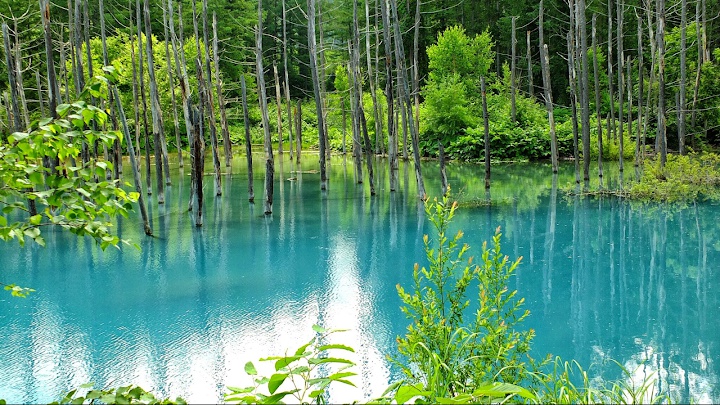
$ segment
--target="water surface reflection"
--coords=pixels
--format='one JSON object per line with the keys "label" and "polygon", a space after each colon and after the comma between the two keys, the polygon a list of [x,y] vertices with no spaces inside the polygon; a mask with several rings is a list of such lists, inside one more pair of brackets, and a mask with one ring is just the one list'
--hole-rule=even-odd
{"label": "water surface reflection", "polygon": [[[333,402],[378,396],[398,371],[384,357],[395,349],[395,337],[404,332],[407,321],[400,312],[395,285],[410,285],[412,264],[423,257],[422,235],[430,231],[407,166],[401,166],[401,188],[391,195],[386,176],[379,176],[378,195],[370,199],[367,184],[355,184],[351,165],[341,159],[332,160],[330,190],[321,194],[311,162],[299,169],[289,162],[279,163],[273,216],[267,217],[247,200],[244,162],[237,157],[232,172],[223,178],[223,197],[208,199],[205,226],[196,230],[187,209],[188,174],[178,171],[166,193],[166,206],[149,206],[156,238],[143,238],[137,218],[120,220],[117,225],[122,237],[138,241],[141,249],[99,251],[91,242],[58,232],[48,233],[49,248],[0,246],[5,265],[1,280],[34,287],[38,292],[23,300],[0,294],[0,321],[3,326],[0,342],[0,396],[11,402],[48,402],[67,389],[92,380],[100,386],[134,383],[170,396],[182,395],[190,402],[214,402],[220,399],[225,385],[242,386],[250,383],[242,368],[247,361],[292,350],[312,337],[311,324],[350,329],[332,339],[356,347],[357,389],[342,387],[330,393]],[[559,188],[572,181],[571,167],[552,179],[548,165],[507,165],[493,169],[492,206],[473,203],[486,196],[479,166],[450,164],[448,177],[460,200],[470,203],[458,212],[454,228],[462,228],[475,253],[499,225],[503,231],[504,253],[525,257],[513,282],[532,313],[526,324],[538,331],[534,349],[538,358],[548,353],[576,359],[598,377],[622,378],[610,358],[620,361],[636,382],[655,372],[663,389],[682,401],[719,402],[716,370],[720,299],[710,288],[718,283],[718,207],[704,203],[672,211],[635,206],[613,199],[567,199]],[[428,191],[440,190],[437,166],[432,162],[424,166]],[[261,190],[261,179],[256,179],[256,190]]]}

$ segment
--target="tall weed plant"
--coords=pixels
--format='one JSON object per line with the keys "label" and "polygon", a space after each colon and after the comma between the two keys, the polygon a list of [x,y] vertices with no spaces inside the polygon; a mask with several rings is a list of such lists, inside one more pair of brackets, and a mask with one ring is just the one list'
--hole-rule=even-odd
{"label": "tall weed plant", "polygon": [[[529,353],[535,331],[520,328],[523,320],[529,315],[529,311],[521,309],[525,300],[516,298],[517,290],[510,291],[507,286],[521,259],[512,262],[500,252],[501,233],[498,228],[492,242],[492,249],[483,243],[480,265],[474,265],[467,244],[462,243],[463,231],[449,236],[449,227],[458,205],[447,196],[426,204],[425,209],[438,237],[433,241],[425,234],[424,241],[428,267],[414,266],[412,290],[407,291],[401,286],[397,287],[402,303],[401,309],[411,321],[405,336],[398,338],[398,357],[394,361],[400,365],[410,382],[422,384],[429,401],[473,393],[490,382],[513,384],[528,383],[536,365]],[[475,304],[471,307],[470,287],[477,288]]]}

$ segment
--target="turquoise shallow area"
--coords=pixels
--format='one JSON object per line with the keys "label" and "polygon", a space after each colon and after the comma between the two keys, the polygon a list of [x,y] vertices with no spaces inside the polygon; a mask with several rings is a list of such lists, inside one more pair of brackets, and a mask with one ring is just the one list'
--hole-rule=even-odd
{"label": "turquoise shallow area", "polygon": [[[141,246],[101,251],[94,243],[59,231],[47,231],[48,248],[7,243],[0,247],[3,265],[0,281],[34,288],[38,291],[24,300],[0,294],[0,396],[10,403],[51,401],[70,388],[91,381],[102,387],[134,383],[164,395],[182,396],[190,402],[217,402],[227,385],[244,386],[250,382],[243,371],[245,362],[294,349],[312,336],[311,325],[350,329],[333,338],[356,348],[357,388],[333,389],[330,400],[342,402],[379,395],[398,372],[384,356],[394,353],[395,339],[408,325],[399,308],[396,284],[409,285],[413,263],[423,260],[422,235],[432,231],[416,196],[412,166],[400,166],[400,189],[390,194],[387,175],[380,176],[377,196],[370,198],[367,184],[356,185],[351,160],[332,159],[330,191],[320,193],[316,157],[308,154],[299,173],[291,162],[277,162],[273,216],[262,216],[262,164],[256,155],[255,205],[248,204],[245,160],[236,156],[232,170],[223,175],[222,197],[214,197],[213,176],[205,176],[205,226],[196,229],[187,210],[190,171],[175,170],[165,206],[150,203],[154,238],[143,237],[137,216],[117,221],[117,232]],[[550,354],[576,359],[596,377],[623,378],[611,358],[626,366],[637,383],[654,372],[660,379],[660,388],[684,402],[719,402],[718,372],[714,367],[720,359],[720,296],[713,291],[720,281],[719,207],[706,203],[680,208],[637,206],[613,199],[569,199],[553,187],[548,164],[507,164],[494,167],[490,207],[475,203],[485,197],[481,166],[452,164],[448,173],[454,191],[463,204],[454,222],[476,254],[500,225],[504,252],[513,258],[524,256],[510,287],[517,288],[532,313],[525,326],[536,330],[535,356]],[[429,195],[439,194],[437,167],[431,162],[424,165]],[[572,168],[566,166],[555,183],[563,186],[572,180]]]}

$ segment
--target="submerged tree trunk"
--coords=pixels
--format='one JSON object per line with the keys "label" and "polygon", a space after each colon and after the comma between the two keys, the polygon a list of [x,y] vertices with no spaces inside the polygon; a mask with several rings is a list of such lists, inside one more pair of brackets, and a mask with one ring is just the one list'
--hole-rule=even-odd
{"label": "submerged tree trunk", "polygon": [[481,75],[481,88],[482,104],[483,112],[484,134],[484,145],[485,153],[484,157],[485,175],[485,188],[487,191],[490,187],[491,168],[490,161],[490,149],[489,142],[490,144],[489,132],[489,118],[487,104],[486,92],[485,77]]}
{"label": "submerged tree trunk", "polygon": [[256,46],[255,51],[256,55],[256,74],[258,94],[264,133],[265,164],[266,168],[264,187],[264,212],[267,216],[272,213],[272,208],[274,189],[274,160],[267,107],[267,96],[264,75],[264,70],[262,56],[262,39],[263,35],[262,14],[262,0],[258,0],[258,24],[256,28]]}
{"label": "submerged tree trunk", "polygon": [[225,97],[223,91],[223,84],[220,77],[219,54],[217,31],[217,22],[216,13],[213,11],[212,31],[213,29],[213,55],[215,71],[216,90],[218,99],[218,104],[220,111],[221,128],[223,140],[225,163],[226,167],[231,167],[232,157],[232,145],[230,137],[227,117]]}
{"label": "submerged tree trunk", "polygon": [[580,40],[580,67],[581,109],[582,131],[583,153],[583,178],[586,184],[589,182],[590,174],[590,113],[589,90],[589,65],[587,53],[588,48],[587,43],[586,6],[585,0],[578,0],[577,7],[579,32]]}
{"label": "submerged tree trunk", "polygon": [[301,163],[302,141],[302,100],[298,99],[297,101],[296,114],[296,158],[296,162],[298,165]]}
{"label": "submerged tree trunk", "polygon": [[282,36],[283,46],[283,55],[284,77],[285,94],[286,102],[286,109],[288,120],[289,142],[289,146],[290,160],[293,161],[293,123],[291,111],[291,101],[288,69],[287,46],[287,31],[286,26],[287,22],[285,0],[282,0],[282,28],[283,32]]}
{"label": "submerged tree trunk", "polygon": [[576,68],[576,63],[574,51],[574,36],[571,31],[567,35],[568,60],[568,64],[570,95],[572,114],[571,113],[573,130],[573,151],[574,157],[575,179],[576,185],[579,185],[581,181],[580,177],[579,158],[579,126],[577,114],[577,94],[576,89],[577,85]]}
{"label": "submerged tree trunk", "polygon": [[549,58],[547,46],[548,45],[542,44],[541,49],[541,61],[545,102],[547,111],[550,129],[551,149],[551,155],[552,169],[553,173],[558,173],[558,152],[557,139],[555,129],[551,84],[550,75]]}
{"label": "submerged tree trunk", "polygon": [[144,142],[145,149],[146,169],[145,173],[146,179],[147,194],[152,195],[152,183],[150,163],[150,150],[147,115],[147,103],[144,80],[144,64],[142,40],[143,36],[142,31],[142,21],[140,0],[136,0],[136,18],[137,26],[138,48],[137,56],[138,60],[138,74],[140,97],[142,102],[143,116]]}
{"label": "submerged tree trunk", "polygon": [[645,133],[643,129],[642,121],[643,113],[643,92],[644,88],[643,55],[643,49],[642,45],[643,41],[642,28],[642,22],[641,17],[638,16],[637,21],[638,54],[638,114],[637,135],[635,153],[635,167],[639,167],[641,161],[644,155],[644,148],[641,150],[641,137],[644,144]]}
{"label": "submerged tree trunk", "polygon": [[[399,17],[397,13],[397,5],[396,0],[390,0],[391,6],[391,12],[394,22],[396,60],[398,71],[398,79],[402,83],[403,101],[407,111],[412,111],[412,106],[408,82],[406,76],[406,72],[404,56],[403,43],[399,25]],[[407,120],[409,125],[412,138],[413,153],[416,179],[418,190],[418,197],[424,201],[427,197],[421,170],[420,162],[419,141],[413,120]]]}
{"label": "submerged tree trunk", "polygon": [[623,8],[622,0],[618,0],[616,7],[617,11],[617,53],[618,65],[617,86],[619,103],[618,106],[618,123],[619,127],[618,131],[619,143],[619,150],[618,154],[619,164],[619,171],[624,172],[624,117],[623,113],[624,105],[624,66],[623,31]]}
{"label": "submerged tree trunk", "polygon": [[516,46],[517,42],[516,37],[516,21],[517,17],[513,16],[511,19],[511,62],[510,73],[511,107],[511,122],[514,124],[516,121],[516,86],[515,81],[516,59]]}
{"label": "submerged tree trunk", "polygon": [[278,148],[278,152],[281,156],[283,153],[283,137],[282,114],[281,96],[280,85],[280,81],[277,68],[277,64],[273,63],[273,72],[275,83],[276,106],[277,118],[278,141],[279,143]]}
{"label": "submerged tree trunk", "polygon": [[149,78],[151,103],[151,110],[153,125],[153,134],[154,144],[156,177],[158,194],[158,204],[164,204],[163,165],[163,151],[161,147],[162,142],[163,122],[156,79],[154,69],[154,64],[152,44],[152,37],[149,6],[149,1],[145,0],[144,5],[144,13],[146,36],[146,48]]}
{"label": "submerged tree trunk", "polygon": [[308,0],[308,43],[310,64],[316,108],[318,123],[318,129],[320,152],[320,181],[321,190],[327,190],[326,155],[326,137],[321,94],[320,82],[318,73],[317,58],[317,47],[315,35],[315,0]]}
{"label": "submerged tree trunk", "polygon": [[177,111],[177,105],[175,95],[175,86],[170,56],[169,45],[170,41],[168,31],[168,10],[163,6],[163,15],[165,43],[165,51],[167,72],[171,101],[171,105],[173,116],[173,123],[179,167],[183,167],[184,165],[182,154],[182,148],[180,138],[179,121]]}
{"label": "submerged tree trunk", "polygon": [[116,102],[116,108],[120,117],[120,121],[122,125],[123,133],[127,141],[129,158],[132,170],[135,190],[138,194],[138,203],[140,208],[141,216],[143,221],[144,231],[146,235],[152,235],[152,230],[150,226],[147,210],[142,191],[142,182],[133,145],[133,134],[129,131],[125,114],[117,89],[114,85],[110,85],[112,94]]}
{"label": "submerged tree trunk", "polygon": [[602,122],[600,109],[601,107],[600,88],[599,75],[599,67],[597,55],[598,50],[597,45],[596,19],[596,14],[593,14],[592,21],[592,34],[593,62],[594,84],[595,102],[595,106],[597,126],[598,150],[598,173],[599,178],[603,178],[602,143]]}
{"label": "submerged tree trunk", "polygon": [[383,41],[385,48],[385,71],[386,77],[385,94],[387,103],[388,135],[388,162],[390,174],[389,184],[391,192],[397,190],[399,184],[398,177],[399,162],[398,161],[398,146],[397,133],[395,130],[394,94],[392,72],[392,37],[390,31],[390,22],[388,6],[386,0],[380,0],[383,25]]}
{"label": "submerged tree trunk", "polygon": [[244,74],[240,76],[241,82],[242,103],[245,134],[245,143],[247,160],[248,180],[248,198],[249,202],[254,202],[253,175],[252,150],[251,141],[250,127],[248,106],[247,99],[247,92],[245,78]]}
{"label": "submerged tree trunk", "polygon": [[[207,84],[206,91],[207,91],[205,108],[207,109],[210,138],[212,148],[213,164],[215,175],[215,194],[219,197],[222,193],[222,188],[221,167],[218,148],[217,125],[215,114],[214,100],[212,90],[213,86],[212,77],[211,60],[209,48],[209,40],[207,16],[207,0],[203,0],[203,7],[202,11],[203,17],[203,33],[205,60],[205,75]],[[193,1],[193,15],[194,13],[194,3]]]}
{"label": "submerged tree trunk", "polygon": [[687,68],[686,57],[687,51],[686,47],[687,35],[687,0],[682,0],[681,5],[681,31],[680,54],[680,76],[678,126],[679,154],[684,155],[685,153],[686,111],[685,107],[687,103],[686,98]]}
{"label": "submerged tree trunk", "polygon": [[656,36],[657,46],[658,70],[658,100],[657,115],[658,119],[657,126],[657,136],[659,140],[659,148],[661,167],[665,165],[667,158],[666,127],[665,77],[665,0],[656,0],[657,26]]}

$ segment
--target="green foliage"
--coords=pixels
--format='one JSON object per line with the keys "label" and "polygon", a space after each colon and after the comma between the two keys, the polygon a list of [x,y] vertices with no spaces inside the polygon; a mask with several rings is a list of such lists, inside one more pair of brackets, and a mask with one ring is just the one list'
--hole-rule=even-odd
{"label": "green foliage", "polygon": [[[534,331],[520,331],[519,326],[530,312],[521,310],[524,300],[515,298],[516,291],[509,291],[507,285],[520,261],[510,262],[500,251],[500,234],[498,229],[493,240],[493,249],[483,245],[480,265],[472,265],[472,257],[466,258],[469,247],[461,243],[462,231],[452,237],[446,236],[457,205],[446,196],[441,200],[426,204],[426,212],[437,233],[437,240],[432,243],[426,234],[424,241],[429,266],[420,268],[416,263],[413,274],[413,289],[410,293],[398,285],[398,293],[403,303],[401,309],[411,321],[406,336],[398,338],[398,350],[403,361],[395,360],[402,367],[411,384],[420,384],[423,388],[422,396],[433,402],[441,398],[454,398],[462,394],[473,396],[490,382],[517,384],[527,381],[535,365],[529,353]],[[477,299],[472,306],[466,290],[472,285],[478,285]],[[518,395],[524,396],[530,394],[522,390]]]}
{"label": "green foliage", "polygon": [[[594,404],[603,403],[626,404],[648,404],[665,403],[670,399],[665,396],[654,391],[658,379],[656,373],[649,373],[638,386],[621,380],[617,381],[604,381],[597,379],[590,379],[587,371],[576,361],[564,361],[558,357],[551,364],[551,370],[547,373],[537,373],[536,375],[541,383],[541,388],[538,392],[539,403],[569,404]],[[629,381],[633,381],[633,373],[615,361],[613,361],[621,371],[623,376]]]}
{"label": "green foliage", "polygon": [[658,158],[645,161],[643,168],[643,173],[640,181],[631,185],[626,194],[631,198],[642,201],[673,202],[687,202],[702,199],[707,199],[715,201],[720,200],[720,155],[713,153],[682,155],[668,155],[666,165],[662,167]]}
{"label": "green foliage", "polygon": [[437,42],[427,48],[427,54],[429,59],[430,81],[443,81],[455,75],[459,76],[465,84],[472,85],[479,84],[479,78],[487,74],[496,54],[492,49],[494,45],[491,35],[488,31],[470,38],[462,26],[457,25],[448,28],[438,36]]}
{"label": "green foliage", "polygon": [[[348,371],[355,363],[342,357],[335,357],[330,355],[331,351],[355,352],[353,348],[340,344],[327,344],[326,340],[328,336],[342,330],[328,330],[314,324],[313,330],[318,334],[308,342],[300,347],[291,355],[278,356],[265,358],[259,360],[274,362],[275,373],[268,377],[260,377],[255,366],[252,362],[248,362],[245,367],[245,372],[254,378],[254,385],[246,388],[226,387],[231,391],[225,394],[225,401],[232,403],[257,403],[270,404],[279,403],[286,398],[293,398],[301,403],[327,403],[326,393],[329,386],[334,383],[356,386],[346,378],[356,376],[356,372]],[[340,366],[336,369],[324,376],[328,366]]]}
{"label": "green foliage", "polygon": [[[78,389],[71,390],[61,399],[51,404],[93,404],[97,403],[110,404],[155,404],[170,405],[174,404],[183,405],[188,402],[179,397],[173,400],[168,398],[164,399],[158,399],[151,393],[138,386],[129,385],[115,388],[101,389],[93,389],[89,390],[82,395],[78,395]],[[81,385],[80,389],[87,389],[92,388],[93,383]]]}
{"label": "green foliage", "polygon": [[469,101],[466,92],[466,87],[458,74],[453,74],[442,81],[430,81],[422,91],[425,98],[425,125],[429,128],[425,133],[434,134],[433,138],[444,139],[462,135],[466,128],[473,127],[476,123],[475,117],[472,116],[469,110]]}
{"label": "green foliage", "polygon": [[[33,122],[28,132],[16,132],[0,143],[0,238],[4,241],[17,240],[21,246],[29,239],[44,247],[45,241],[40,230],[46,227],[60,227],[77,235],[92,237],[102,249],[129,242],[118,238],[111,230],[110,218],[118,215],[127,216],[139,196],[134,192],[125,192],[119,180],[105,180],[107,171],[113,171],[113,165],[109,162],[94,159],[84,164],[80,156],[83,143],[90,145],[97,141],[110,147],[116,141],[122,141],[122,135],[115,131],[100,131],[91,128],[102,128],[107,120],[107,112],[82,100],[92,97],[101,97],[105,94],[107,81],[116,77],[114,69],[107,68],[104,76],[97,76],[90,81],[80,96],[81,100],[70,104],[63,104],[57,107],[58,119],[48,118]],[[34,290],[10,284],[4,287],[14,296],[23,297]]]}

